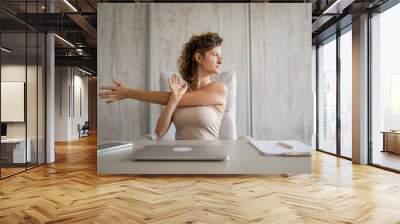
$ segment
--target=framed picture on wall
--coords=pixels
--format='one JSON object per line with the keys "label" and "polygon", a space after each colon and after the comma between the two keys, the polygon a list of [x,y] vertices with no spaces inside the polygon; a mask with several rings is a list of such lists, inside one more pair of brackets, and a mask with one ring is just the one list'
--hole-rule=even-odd
{"label": "framed picture on wall", "polygon": [[24,122],[24,111],[25,91],[25,82],[1,82],[1,122]]}

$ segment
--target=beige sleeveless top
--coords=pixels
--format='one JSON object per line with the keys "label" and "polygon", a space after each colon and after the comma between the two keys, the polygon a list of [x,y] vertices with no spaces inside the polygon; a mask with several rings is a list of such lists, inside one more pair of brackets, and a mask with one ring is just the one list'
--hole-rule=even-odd
{"label": "beige sleeveless top", "polygon": [[173,115],[172,120],[176,127],[175,140],[217,140],[219,136],[219,131],[222,118],[223,112],[218,111],[214,106],[198,106],[194,107],[190,107],[176,108]]}

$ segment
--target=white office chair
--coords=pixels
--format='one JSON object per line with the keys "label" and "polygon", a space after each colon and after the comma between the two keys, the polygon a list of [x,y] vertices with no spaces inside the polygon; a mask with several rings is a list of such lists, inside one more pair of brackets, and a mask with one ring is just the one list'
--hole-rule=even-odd
{"label": "white office chair", "polygon": [[[234,73],[229,71],[227,71],[211,77],[212,80],[224,82],[227,85],[228,89],[227,105],[226,106],[225,112],[222,118],[221,125],[219,132],[219,140],[237,140],[236,119],[236,77]],[[175,72],[162,72],[160,75],[160,91],[169,91],[169,84],[168,80]],[[159,137],[158,139],[169,140],[175,140],[175,135],[176,129],[173,123],[172,123],[168,131],[163,137]]]}

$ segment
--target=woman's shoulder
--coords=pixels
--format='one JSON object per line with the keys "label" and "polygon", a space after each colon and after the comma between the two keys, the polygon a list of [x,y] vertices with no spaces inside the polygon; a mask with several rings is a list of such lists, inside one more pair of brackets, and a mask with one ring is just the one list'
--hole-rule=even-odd
{"label": "woman's shoulder", "polygon": [[224,82],[218,81],[214,81],[210,83],[205,87],[213,91],[215,91],[221,93],[226,94],[228,90],[227,86]]}

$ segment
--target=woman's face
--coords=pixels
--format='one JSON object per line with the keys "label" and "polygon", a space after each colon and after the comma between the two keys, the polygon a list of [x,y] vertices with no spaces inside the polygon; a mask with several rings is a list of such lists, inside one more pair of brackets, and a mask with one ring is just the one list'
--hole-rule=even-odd
{"label": "woman's face", "polygon": [[201,66],[202,70],[206,71],[207,73],[211,73],[215,74],[219,73],[220,69],[220,67],[222,64],[222,58],[221,47],[219,46],[217,47],[215,47],[210,50],[206,52],[205,52],[203,56],[199,57],[199,66]]}

